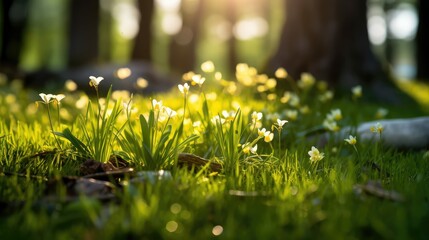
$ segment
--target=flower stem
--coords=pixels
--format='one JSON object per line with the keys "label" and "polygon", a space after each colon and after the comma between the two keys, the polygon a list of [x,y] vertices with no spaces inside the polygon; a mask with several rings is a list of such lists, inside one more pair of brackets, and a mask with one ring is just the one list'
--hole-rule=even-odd
{"label": "flower stem", "polygon": [[[52,134],[53,132],[54,134],[54,130],[51,117],[50,109],[49,104],[45,104],[47,105],[48,116],[51,130]],[[55,134],[54,135],[54,137],[58,146],[59,149],[62,150],[60,143],[58,139]]]}

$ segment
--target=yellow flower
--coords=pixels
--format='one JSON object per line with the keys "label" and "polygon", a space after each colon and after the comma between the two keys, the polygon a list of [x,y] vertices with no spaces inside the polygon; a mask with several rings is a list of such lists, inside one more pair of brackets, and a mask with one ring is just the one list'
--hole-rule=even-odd
{"label": "yellow flower", "polygon": [[357,142],[357,141],[356,137],[355,137],[351,135],[349,135],[349,138],[345,139],[344,140],[351,145],[355,145]]}
{"label": "yellow flower", "polygon": [[201,64],[201,68],[203,72],[208,73],[214,72],[215,68],[215,67],[212,61],[207,61]]}
{"label": "yellow flower", "polygon": [[148,87],[149,83],[145,78],[140,77],[140,79],[139,77],[136,81],[136,86],[141,89],[144,89]]}
{"label": "yellow flower", "polygon": [[291,98],[291,93],[287,91],[286,90],[280,100],[281,103],[287,103]]}
{"label": "yellow flower", "polygon": [[192,81],[192,79],[195,74],[193,71],[188,71],[190,72],[185,73],[182,75],[182,79],[185,81]]}
{"label": "yellow flower", "polygon": [[275,72],[275,76],[280,79],[284,79],[287,78],[288,74],[286,70],[283,68],[278,68]]}
{"label": "yellow flower", "polygon": [[89,77],[90,81],[89,84],[92,88],[93,87],[97,88],[99,84],[103,79],[104,81],[104,78],[102,77],[97,77],[91,76]]}
{"label": "yellow flower", "polygon": [[314,76],[309,73],[303,73],[301,74],[301,78],[298,82],[297,85],[302,89],[308,89],[312,87],[315,83],[315,79]]}
{"label": "yellow flower", "polygon": [[310,162],[313,163],[317,162],[323,159],[324,157],[324,153],[320,153],[318,149],[316,147],[312,146],[311,150],[308,153],[310,157]]}
{"label": "yellow flower", "polygon": [[371,126],[370,129],[370,131],[374,133],[378,133],[381,134],[383,132],[384,128],[385,127],[381,126],[383,125],[378,122],[375,126]]}

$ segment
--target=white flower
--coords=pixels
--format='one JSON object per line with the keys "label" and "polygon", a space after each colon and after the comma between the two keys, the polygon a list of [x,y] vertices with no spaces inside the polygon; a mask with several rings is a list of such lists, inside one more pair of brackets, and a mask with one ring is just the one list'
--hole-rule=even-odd
{"label": "white flower", "polygon": [[254,123],[262,119],[263,115],[261,112],[257,112],[255,111],[251,114],[252,122]]}
{"label": "white flower", "polygon": [[285,120],[277,119],[277,124],[280,128],[283,127],[284,124],[288,122],[289,121]]}
{"label": "white flower", "polygon": [[89,78],[90,80],[89,85],[94,87],[97,88],[99,84],[103,79],[104,81],[104,78],[102,77],[98,77],[90,76]]}
{"label": "white flower", "polygon": [[63,94],[59,94],[57,95],[53,95],[53,97],[59,104],[61,100],[65,98],[65,95]]}
{"label": "white flower", "polygon": [[260,137],[264,137],[265,135],[266,129],[264,128],[260,129],[258,129],[258,136]]}
{"label": "white flower", "polygon": [[229,111],[223,110],[222,112],[222,116],[224,117],[226,121],[233,121],[235,119],[236,113],[237,112],[230,110],[232,111],[227,112]]}
{"label": "white flower", "polygon": [[352,88],[353,97],[356,98],[358,98],[362,96],[362,87],[360,86],[356,86]]}
{"label": "white flower", "polygon": [[351,135],[350,134],[348,139],[344,139],[345,141],[351,145],[355,145],[357,142],[357,141],[356,137],[355,137]]}
{"label": "white flower", "polygon": [[380,119],[385,117],[388,113],[388,110],[384,108],[379,108],[376,113],[375,116],[375,117]]}
{"label": "white flower", "polygon": [[340,130],[340,128],[337,123],[337,122],[333,120],[325,119],[323,123],[323,126],[327,129],[331,131],[337,132],[336,131]]}
{"label": "white flower", "polygon": [[205,78],[198,74],[197,74],[193,76],[192,77],[192,81],[196,84],[197,84],[201,87],[204,82],[205,82]]}
{"label": "white flower", "polygon": [[371,126],[370,129],[370,131],[374,133],[378,133],[381,134],[383,132],[384,128],[381,123],[378,122],[375,126]]}
{"label": "white flower", "polygon": [[285,114],[287,118],[291,120],[292,121],[296,120],[298,116],[298,111],[296,110],[286,110]]}
{"label": "white flower", "polygon": [[327,119],[332,120],[338,121],[342,119],[342,116],[341,109],[335,109],[331,110],[330,114],[327,114]]}
{"label": "white flower", "polygon": [[189,83],[186,83],[182,85],[180,83],[178,86],[179,91],[185,95],[187,95],[189,91],[189,87],[190,88],[188,84]]}
{"label": "white flower", "polygon": [[264,134],[264,141],[267,142],[271,142],[273,140],[274,134],[269,131],[266,131]]}
{"label": "white flower", "polygon": [[247,144],[242,145],[243,152],[244,154],[248,154],[249,152],[255,154],[257,153],[257,145],[256,143],[254,147],[251,147],[250,143],[245,143]]}
{"label": "white flower", "polygon": [[159,111],[163,109],[163,107],[162,100],[158,101],[155,99],[153,99],[152,102],[152,104],[154,111]]}
{"label": "white flower", "polygon": [[177,115],[177,112],[168,107],[164,107],[163,110],[168,117],[171,118]]}
{"label": "white flower", "polygon": [[39,95],[42,99],[45,104],[46,104],[50,103],[52,99],[53,99],[55,95],[51,94],[40,93]]}
{"label": "white flower", "polygon": [[324,157],[324,153],[320,153],[318,149],[316,147],[312,146],[311,150],[308,153],[310,157],[310,162],[314,163],[319,161],[323,159]]}
{"label": "white flower", "polygon": [[222,126],[224,124],[226,120],[222,118],[218,115],[214,116],[211,120],[211,122],[215,125],[217,125],[219,122]]}
{"label": "white flower", "polygon": [[255,144],[255,146],[250,149],[250,152],[254,154],[258,153],[257,152],[257,144]]}

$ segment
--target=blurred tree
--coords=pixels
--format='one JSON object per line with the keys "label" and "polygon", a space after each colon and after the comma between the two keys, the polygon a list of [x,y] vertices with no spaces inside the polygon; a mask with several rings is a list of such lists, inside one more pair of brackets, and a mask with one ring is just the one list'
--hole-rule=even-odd
{"label": "blurred tree", "polygon": [[140,15],[139,30],[134,42],[134,47],[132,53],[131,60],[145,60],[149,62],[153,59],[151,57],[152,35],[152,23],[154,11],[154,0],[138,0],[137,5]]}
{"label": "blurred tree", "polygon": [[284,67],[293,78],[298,78],[302,72],[310,72],[318,79],[327,81],[333,87],[349,89],[357,85],[364,85],[372,91],[376,98],[392,102],[398,102],[396,98],[397,91],[393,88],[388,75],[372,51],[368,36],[366,14],[367,10],[366,1],[362,0],[327,0],[323,1],[301,0],[285,0],[286,14],[286,21],[283,27],[278,48],[268,63],[268,72],[272,72],[279,67]]}
{"label": "blurred tree", "polygon": [[71,0],[70,4],[69,31],[68,40],[69,38],[68,57],[68,67],[76,67],[83,66],[97,62],[99,50],[99,32],[98,30],[100,13],[99,0]]}
{"label": "blurred tree", "polygon": [[1,10],[0,14],[2,26],[1,29],[0,63],[0,71],[6,73],[10,77],[16,77],[20,60],[21,53],[23,46],[24,34],[28,17],[29,0],[1,0]]}
{"label": "blurred tree", "polygon": [[428,13],[429,7],[429,0],[420,0],[418,8],[419,20],[418,30],[417,31],[416,44],[417,52],[416,50],[417,60],[417,78],[422,79],[429,81],[429,27],[428,29],[429,23],[429,17]]}
{"label": "blurred tree", "polygon": [[186,1],[182,1],[181,6],[181,14],[183,21],[182,27],[178,33],[171,38],[169,49],[169,64],[172,71],[178,73],[183,73],[189,71],[194,70],[195,65],[196,61],[196,51],[197,45],[200,35],[200,29],[203,19],[206,0],[197,0],[194,7],[185,6]]}
{"label": "blurred tree", "polygon": [[236,65],[238,64],[237,53],[237,40],[234,35],[233,32],[234,25],[236,24],[237,20],[237,2],[235,1],[227,1],[227,18],[230,25],[231,36],[228,40],[227,44],[228,48],[228,61],[229,71],[233,73],[236,69]]}

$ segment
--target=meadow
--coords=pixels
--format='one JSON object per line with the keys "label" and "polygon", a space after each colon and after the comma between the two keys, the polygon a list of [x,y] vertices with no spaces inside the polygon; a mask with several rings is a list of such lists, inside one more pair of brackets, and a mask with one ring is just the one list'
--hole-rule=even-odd
{"label": "meadow", "polygon": [[[363,142],[352,130],[347,139],[338,139],[334,134],[344,127],[379,119],[416,116],[427,113],[417,106],[404,109],[371,102],[363,86],[356,86],[347,92],[336,93],[324,83],[306,72],[298,79],[291,78],[285,69],[278,69],[272,79],[246,64],[237,65],[235,79],[225,79],[212,62],[203,62],[198,72],[185,73],[179,86],[167,92],[144,95],[121,91],[100,91],[98,86],[103,84],[103,76],[87,76],[93,91],[89,93],[81,92],[75,82],[67,81],[62,89],[44,93],[24,88],[19,81],[0,83],[0,239],[97,239],[306,239],[425,239],[429,233],[429,154],[428,150],[410,151],[387,148],[380,142]],[[371,128],[375,138],[382,138],[383,126],[379,124]],[[320,133],[330,134],[329,141],[322,145],[318,137]],[[424,104],[427,96],[421,94],[416,97]],[[403,84],[405,90],[414,91],[412,86]]]}

